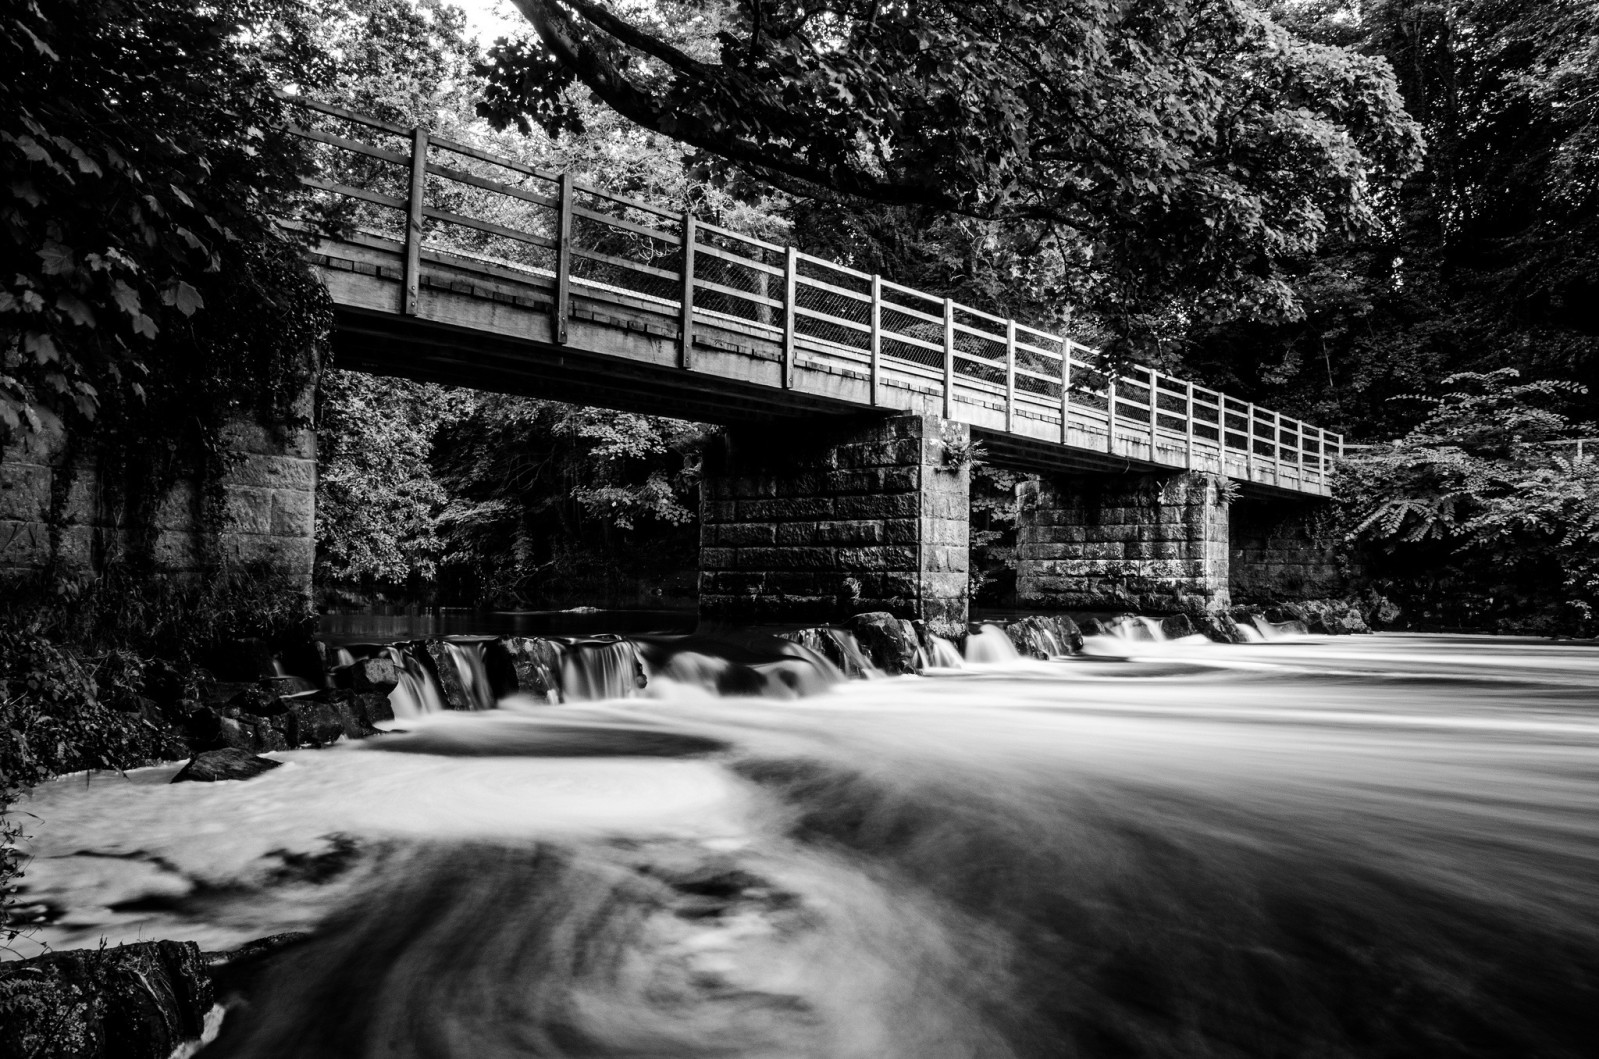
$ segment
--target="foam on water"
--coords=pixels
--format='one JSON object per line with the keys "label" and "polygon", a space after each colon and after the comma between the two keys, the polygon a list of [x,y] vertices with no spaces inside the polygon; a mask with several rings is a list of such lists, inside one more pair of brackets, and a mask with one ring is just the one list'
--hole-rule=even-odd
{"label": "foam on water", "polygon": [[[1234,646],[1099,635],[1121,655],[1018,661],[1003,630],[988,626],[967,641],[972,665],[931,677],[836,683],[797,650],[780,661],[688,643],[641,646],[652,672],[646,695],[558,706],[513,700],[492,713],[430,715],[368,745],[279,755],[291,764],[248,782],[163,786],[170,769],[68,779],[37,789],[28,893],[56,914],[39,938],[57,944],[191,936],[211,949],[285,929],[318,927],[320,939],[267,978],[268,999],[228,1017],[214,1055],[925,1057],[1427,1055],[1586,1057],[1599,1020],[1599,654],[1589,645],[1463,637],[1286,638]],[[799,690],[798,670],[822,674]]]}

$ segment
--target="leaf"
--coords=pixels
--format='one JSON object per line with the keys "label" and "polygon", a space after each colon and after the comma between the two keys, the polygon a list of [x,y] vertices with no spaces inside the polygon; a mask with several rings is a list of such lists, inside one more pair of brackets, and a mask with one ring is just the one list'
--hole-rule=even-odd
{"label": "leaf", "polygon": [[37,253],[42,263],[42,271],[47,275],[59,275],[69,273],[77,268],[75,256],[70,248],[54,241],[49,241]]}
{"label": "leaf", "polygon": [[58,308],[80,326],[93,327],[95,323],[95,318],[88,304],[78,297],[70,293],[62,293],[57,299],[56,303]]}
{"label": "leaf", "polygon": [[173,285],[168,287],[163,293],[163,302],[178,309],[185,317],[192,316],[196,310],[203,308],[204,304],[202,297],[196,289],[184,281],[178,281]]}
{"label": "leaf", "polygon": [[112,298],[121,309],[130,316],[136,317],[140,315],[142,307],[139,295],[124,281],[118,278],[113,285]]}
{"label": "leaf", "polygon": [[25,352],[32,354],[37,363],[41,365],[58,361],[61,356],[51,336],[47,333],[35,332],[29,332],[24,338],[23,345]]}
{"label": "leaf", "polygon": [[152,340],[157,337],[159,330],[153,319],[142,313],[134,314],[133,329],[136,333]]}

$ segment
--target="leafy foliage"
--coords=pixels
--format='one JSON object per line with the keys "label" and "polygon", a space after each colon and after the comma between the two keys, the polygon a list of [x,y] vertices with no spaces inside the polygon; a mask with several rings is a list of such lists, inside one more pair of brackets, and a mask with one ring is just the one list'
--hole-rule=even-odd
{"label": "leafy foliage", "polygon": [[1557,407],[1575,389],[1569,384],[1545,381],[1521,382],[1514,368],[1456,375],[1444,381],[1454,389],[1430,401],[1424,420],[1402,440],[1346,464],[1340,485],[1351,539],[1370,550],[1373,572],[1392,581],[1387,589],[1414,615],[1429,623],[1587,633],[1599,628],[1599,466],[1590,452],[1578,458],[1573,436],[1582,434]]}
{"label": "leafy foliage", "polygon": [[79,453],[99,456],[109,482],[123,491],[129,523],[138,528],[180,476],[197,473],[212,478],[225,460],[221,428],[238,414],[260,408],[278,423],[294,420],[294,402],[311,377],[328,320],[327,298],[299,258],[296,242],[271,219],[296,194],[300,151],[282,130],[282,109],[272,91],[273,59],[252,41],[250,28],[264,23],[270,5],[242,0],[197,8],[180,0],[59,0],[45,13],[36,0],[7,7],[0,47],[9,72],[0,84],[0,154],[9,184],[0,197],[0,237],[9,266],[0,291],[0,441],[59,416]]}
{"label": "leafy foliage", "polygon": [[664,418],[623,414],[515,397],[483,396],[469,414],[442,430],[438,439],[436,472],[452,498],[438,525],[446,557],[443,564],[458,593],[489,603],[519,603],[557,599],[579,590],[615,599],[629,582],[695,567],[698,536],[694,529],[702,426]]}
{"label": "leafy foliage", "polygon": [[1599,8],[1582,0],[1469,0],[1447,4],[1410,0],[1286,2],[1275,7],[1278,18],[1304,36],[1359,48],[1391,62],[1407,110],[1421,123],[1429,147],[1424,168],[1400,189],[1396,223],[1370,236],[1332,239],[1321,251],[1287,266],[1306,315],[1280,324],[1200,321],[1187,354],[1203,374],[1239,393],[1365,437],[1393,437],[1415,424],[1415,406],[1388,399],[1425,388],[1451,373],[1518,365],[1537,377],[1564,377],[1586,385],[1588,414],[1599,391],[1599,134]]}
{"label": "leafy foliage", "polygon": [[843,197],[1004,221],[1063,258],[1066,268],[1053,292],[1116,322],[1115,332],[1151,340],[1184,311],[1241,319],[1292,319],[1302,311],[1280,263],[1312,252],[1330,236],[1379,230],[1393,185],[1416,165],[1420,144],[1384,62],[1296,36],[1244,0],[1144,0],[1134,3],[879,4],[870,0],[756,0],[731,6],[687,2],[644,6],[584,0],[518,0],[540,39],[495,50],[484,113],[499,124],[536,122],[553,135],[583,130],[586,120],[569,89],[578,82],[626,118],[807,196]]}
{"label": "leafy foliage", "polygon": [[470,399],[435,385],[331,370],[322,377],[316,521],[318,581],[413,584],[435,579],[441,546],[435,522],[448,498],[430,465],[434,437],[441,426],[460,414]]}

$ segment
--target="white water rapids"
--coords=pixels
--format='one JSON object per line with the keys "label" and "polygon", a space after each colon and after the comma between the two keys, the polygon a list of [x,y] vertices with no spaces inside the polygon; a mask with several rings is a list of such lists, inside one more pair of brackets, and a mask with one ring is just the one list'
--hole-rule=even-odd
{"label": "white water rapids", "polygon": [[1499,638],[1381,635],[1229,645],[1124,641],[1107,657],[1017,662],[989,637],[976,642],[983,663],[924,676],[849,682],[804,699],[719,698],[656,676],[642,698],[563,705],[510,701],[497,711],[433,714],[367,743],[275,755],[290,765],[244,782],[166,785],[175,767],[64,778],[32,793],[26,899],[48,912],[32,943],[62,947],[151,938],[193,939],[211,951],[284,930],[317,930],[316,939],[281,956],[205,1056],[792,1056],[924,1059],[1026,1056],[1593,1056],[1599,1037],[1599,651],[1592,646]]}

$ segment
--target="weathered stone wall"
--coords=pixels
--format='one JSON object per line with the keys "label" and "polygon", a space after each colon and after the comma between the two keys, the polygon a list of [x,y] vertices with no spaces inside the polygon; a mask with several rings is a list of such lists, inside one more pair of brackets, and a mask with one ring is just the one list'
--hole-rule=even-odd
{"label": "weathered stone wall", "polygon": [[1230,534],[1231,540],[1232,596],[1241,603],[1315,599],[1341,597],[1354,589],[1353,576],[1341,556],[1340,541],[1331,524],[1328,504],[1322,501],[1250,500],[1232,505]]}
{"label": "weathered stone wall", "polygon": [[732,622],[838,621],[861,611],[887,611],[897,616],[963,623],[967,618],[970,473],[962,455],[969,445],[969,428],[931,416],[904,415],[886,419],[832,420],[730,431],[722,447],[707,454],[702,490],[700,612],[703,619]]}
{"label": "weathered stone wall", "polygon": [[1017,596],[1022,606],[1052,609],[1092,610],[1125,609],[1142,613],[1210,611],[1229,605],[1228,509],[1219,500],[1215,484],[1203,475],[1065,476],[1022,484],[1019,488],[1017,543]]}
{"label": "weathered stone wall", "polygon": [[[49,421],[41,431],[16,437],[0,454],[0,573],[38,571],[52,562],[51,517],[53,490],[58,486],[66,492],[54,558],[63,571],[81,574],[99,572],[127,547],[126,519],[113,503],[94,464],[70,457],[66,438],[58,422]],[[277,573],[309,583],[314,559],[314,512],[316,477],[316,438],[313,430],[282,431],[251,421],[238,421],[226,431],[224,444],[241,458],[223,475],[224,525],[213,557],[224,565],[265,563]],[[154,555],[159,569],[178,574],[198,573],[212,568],[204,551],[200,505],[192,483],[181,483],[161,504],[155,516]]]}

